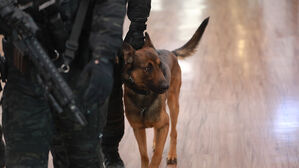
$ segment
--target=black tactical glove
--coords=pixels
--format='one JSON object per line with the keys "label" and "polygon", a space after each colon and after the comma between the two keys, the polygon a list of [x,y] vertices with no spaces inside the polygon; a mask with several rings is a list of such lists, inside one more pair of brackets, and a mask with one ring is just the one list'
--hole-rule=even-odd
{"label": "black tactical glove", "polygon": [[144,30],[146,29],[146,25],[145,22],[131,22],[129,29],[129,31],[126,36],[124,41],[128,43],[132,46],[137,50],[143,47],[144,43]]}
{"label": "black tactical glove", "polygon": [[106,101],[105,100],[110,94],[112,90],[113,84],[113,63],[105,59],[98,59],[90,61],[86,66],[85,66],[81,75],[81,80],[83,81],[80,81],[79,85],[83,83],[87,82],[85,90],[83,95],[83,99],[84,103],[88,105],[92,105],[96,103],[102,104]]}

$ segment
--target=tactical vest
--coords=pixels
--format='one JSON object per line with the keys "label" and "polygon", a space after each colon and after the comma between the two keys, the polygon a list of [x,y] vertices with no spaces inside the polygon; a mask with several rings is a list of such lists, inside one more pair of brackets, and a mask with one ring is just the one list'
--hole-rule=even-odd
{"label": "tactical vest", "polygon": [[[32,16],[35,21],[39,27],[41,31],[37,33],[37,37],[41,43],[47,51],[51,57],[55,57],[58,54],[62,54],[65,49],[65,43],[69,36],[72,29],[78,6],[79,6],[80,0],[17,0],[16,6],[23,10]],[[92,15],[92,8],[88,13],[85,22],[83,30],[81,34],[80,43],[84,45],[88,44],[88,39],[91,25]],[[76,58],[77,62],[85,62],[90,58],[86,58],[89,51],[83,51],[79,49],[78,54],[82,58]],[[82,45],[79,46],[85,50],[89,48],[88,46],[81,47]],[[90,5],[91,7],[94,5]]]}
{"label": "tactical vest", "polygon": [[52,44],[55,49],[61,52],[64,47],[64,42],[68,36],[71,29],[72,23],[77,6],[78,2],[77,0],[17,0],[16,6],[23,10],[31,15],[39,27],[41,31],[38,38],[41,42],[47,46],[51,45],[51,41],[56,42]]}

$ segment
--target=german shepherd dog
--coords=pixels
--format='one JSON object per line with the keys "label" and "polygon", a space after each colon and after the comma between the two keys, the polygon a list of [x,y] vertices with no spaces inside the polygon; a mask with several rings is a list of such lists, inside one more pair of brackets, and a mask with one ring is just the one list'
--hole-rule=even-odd
{"label": "german shepherd dog", "polygon": [[[166,111],[166,99],[169,108],[171,121],[170,144],[170,148],[167,159],[167,164],[177,164],[177,151],[176,153],[177,135],[176,127],[179,110],[179,96],[181,84],[181,70],[176,57],[186,57],[191,55],[195,50],[208,24],[209,18],[206,18],[199,27],[191,39],[183,46],[173,51],[155,49],[148,34],[145,34],[145,45],[137,51],[127,43],[123,44],[124,64],[122,75],[124,82],[124,91],[125,113],[128,120],[134,131],[134,134],[138,144],[141,157],[141,168],[158,168],[160,164],[165,143],[167,138],[169,127],[169,117]],[[153,156],[150,164],[147,152],[146,137],[145,128],[150,128],[150,126],[154,128]]]}

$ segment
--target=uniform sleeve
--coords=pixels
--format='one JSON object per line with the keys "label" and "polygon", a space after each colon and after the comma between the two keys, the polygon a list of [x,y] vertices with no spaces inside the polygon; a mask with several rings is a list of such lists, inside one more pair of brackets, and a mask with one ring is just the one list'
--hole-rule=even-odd
{"label": "uniform sleeve", "polygon": [[89,41],[92,52],[93,59],[98,59],[102,57],[111,60],[115,59],[116,55],[122,44],[123,23],[126,12],[126,0],[96,0],[93,14],[91,32]]}
{"label": "uniform sleeve", "polygon": [[2,10],[2,8],[3,8],[14,3],[13,2],[12,0],[0,0],[0,10]]}
{"label": "uniform sleeve", "polygon": [[131,22],[146,22],[148,17],[149,17],[150,12],[151,8],[151,0],[128,0],[128,18],[129,18]]}

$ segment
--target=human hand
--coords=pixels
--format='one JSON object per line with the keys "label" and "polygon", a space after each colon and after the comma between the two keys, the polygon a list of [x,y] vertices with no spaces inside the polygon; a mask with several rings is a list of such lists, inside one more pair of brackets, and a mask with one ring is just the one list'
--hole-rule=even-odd
{"label": "human hand", "polygon": [[107,61],[96,60],[92,60],[85,66],[82,73],[81,74],[81,79],[80,83],[85,82],[83,83],[88,82],[85,90],[83,95],[83,99],[84,103],[89,104],[93,104],[97,103],[102,104],[106,101],[105,100],[110,94],[112,90],[113,84],[113,65],[111,62]]}

